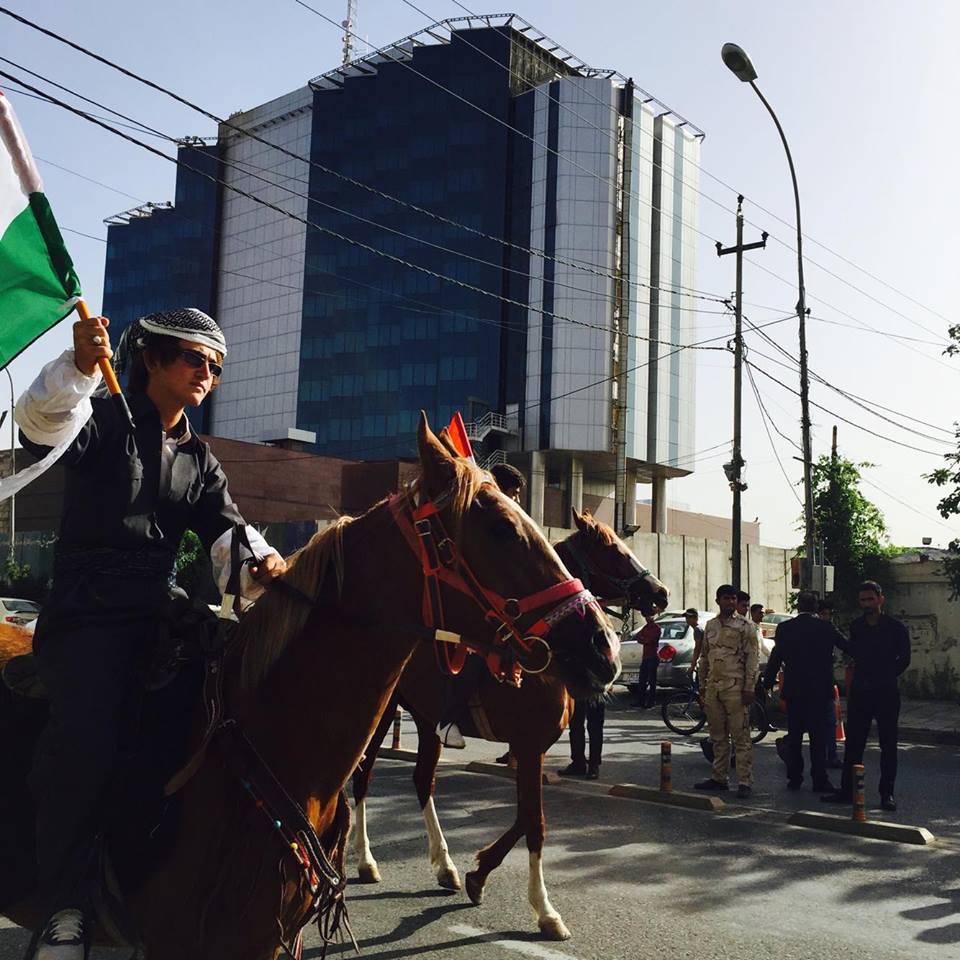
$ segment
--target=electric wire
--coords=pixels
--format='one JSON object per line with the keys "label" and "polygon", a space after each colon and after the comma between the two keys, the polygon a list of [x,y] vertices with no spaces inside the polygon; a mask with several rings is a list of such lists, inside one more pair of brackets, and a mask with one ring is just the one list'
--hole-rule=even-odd
{"label": "electric wire", "polygon": [[[217,124],[271,148],[288,157],[298,160],[352,185],[438,221],[534,256],[608,278],[620,279],[596,264],[548,255],[542,250],[513,243],[468,226],[401,199],[323,165],[309,157],[305,157],[213,113],[153,81],[137,73],[1,6],[0,12],[61,43],[180,103]],[[723,303],[723,298],[675,283],[672,287],[656,287],[662,292]],[[650,284],[631,280],[630,285],[652,289]],[[44,76],[46,82],[60,86]],[[19,67],[38,77],[25,67]],[[81,94],[73,94],[86,100]],[[112,113],[116,112],[98,105]]]}
{"label": "electric wire", "polygon": [[778,434],[784,436],[776,426],[772,418],[766,409],[752,374],[752,370],[747,365],[747,372],[753,393],[757,403],[761,418],[770,446],[780,470],[792,494],[802,509],[804,503],[795,488],[795,483],[790,479],[778,452],[770,430],[771,424]]}

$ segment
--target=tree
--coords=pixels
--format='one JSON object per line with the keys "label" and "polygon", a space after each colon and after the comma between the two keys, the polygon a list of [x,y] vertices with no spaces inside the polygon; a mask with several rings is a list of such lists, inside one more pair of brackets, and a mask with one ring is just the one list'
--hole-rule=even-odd
{"label": "tree", "polygon": [[[958,451],[943,455],[947,465],[922,476],[930,483],[940,488],[951,488],[937,505],[938,512],[946,519],[960,515],[960,425],[955,430],[958,443]],[[950,601],[960,599],[960,539],[953,539],[948,546],[949,553],[944,559],[944,573],[948,580],[951,590]],[[950,336],[960,344],[960,327],[951,327]],[[951,355],[960,352],[960,346],[953,344],[944,352]]]}
{"label": "tree", "polygon": [[865,579],[883,579],[885,560],[896,549],[890,546],[885,521],[879,509],[860,492],[861,471],[875,466],[867,462],[855,463],[843,457],[824,455],[815,462],[812,470],[814,515],[817,527],[817,540],[823,542],[826,557],[834,567],[834,592],[839,612],[852,612],[857,585]]}
{"label": "tree", "polygon": [[177,552],[175,566],[177,584],[191,595],[199,579],[203,553],[202,542],[196,533],[188,529],[184,533]]}

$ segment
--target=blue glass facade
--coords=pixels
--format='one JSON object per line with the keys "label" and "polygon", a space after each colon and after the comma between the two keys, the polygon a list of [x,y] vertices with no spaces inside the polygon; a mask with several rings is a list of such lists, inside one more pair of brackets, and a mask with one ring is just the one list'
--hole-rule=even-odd
{"label": "blue glass facade", "polygon": [[[516,284],[504,267],[527,272],[524,258],[498,242],[441,222],[324,173],[311,166],[309,221],[395,257],[394,262],[309,226],[307,230],[297,426],[316,432],[318,453],[376,459],[413,453],[418,414],[424,408],[433,424],[443,425],[457,409],[468,419],[503,408],[514,381],[522,377],[523,323],[502,300],[450,283],[399,262],[404,261],[494,294],[526,301],[526,278]],[[317,89],[314,96],[312,160],[393,196],[498,239],[523,232],[525,204],[512,201],[512,180],[523,164],[508,125],[517,123],[510,82],[511,32],[469,30],[467,44],[455,33],[450,44],[417,48],[410,66],[386,61],[370,77],[348,78],[339,89]],[[488,116],[428,81],[432,80],[478,105]],[[507,339],[522,340],[509,350]]]}
{"label": "blue glass facade", "polygon": [[[115,344],[124,329],[137,318],[164,309],[190,305],[215,315],[217,248],[217,228],[219,221],[219,186],[196,171],[218,177],[218,148],[215,144],[179,148],[178,159],[193,169],[178,166],[174,207],[153,207],[146,215],[111,218],[108,222],[103,312],[111,321],[111,339]],[[206,428],[202,418],[195,415],[207,412],[205,405],[190,418],[200,430]]]}

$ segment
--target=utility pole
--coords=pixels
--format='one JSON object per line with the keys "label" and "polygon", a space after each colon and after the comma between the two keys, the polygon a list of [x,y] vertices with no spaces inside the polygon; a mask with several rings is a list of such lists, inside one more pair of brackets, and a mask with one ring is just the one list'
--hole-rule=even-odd
{"label": "utility pole", "polygon": [[748,487],[741,479],[742,469],[746,462],[742,459],[741,442],[743,340],[742,333],[742,276],[743,252],[765,247],[768,234],[763,231],[760,241],[747,244],[743,243],[743,220],[742,204],[744,197],[739,195],[736,215],[736,246],[724,248],[718,240],[716,247],[718,256],[736,254],[735,322],[734,349],[734,401],[733,454],[731,462],[723,466],[733,494],[732,515],[732,547],[731,557],[733,586],[739,590],[741,586],[742,523],[741,494]]}

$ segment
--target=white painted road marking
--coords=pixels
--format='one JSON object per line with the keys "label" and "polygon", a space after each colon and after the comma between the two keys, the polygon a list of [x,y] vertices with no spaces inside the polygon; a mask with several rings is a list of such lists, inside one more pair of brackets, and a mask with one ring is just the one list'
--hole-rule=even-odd
{"label": "white painted road marking", "polygon": [[462,924],[456,924],[448,928],[451,932],[464,937],[478,938],[497,945],[508,950],[541,960],[577,960],[572,955],[548,948],[538,943],[510,939],[473,926]]}

